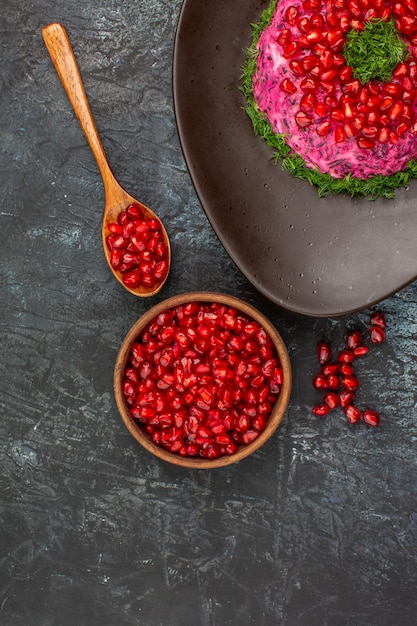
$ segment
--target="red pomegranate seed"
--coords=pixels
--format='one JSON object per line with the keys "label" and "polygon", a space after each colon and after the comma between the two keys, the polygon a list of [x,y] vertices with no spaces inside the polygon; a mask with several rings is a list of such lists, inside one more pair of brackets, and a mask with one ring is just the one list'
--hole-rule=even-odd
{"label": "red pomegranate seed", "polygon": [[344,388],[349,391],[355,391],[359,386],[359,381],[357,377],[353,376],[345,376],[341,378],[341,383]]}
{"label": "red pomegranate seed", "polygon": [[354,400],[354,393],[350,391],[346,390],[344,390],[339,393],[339,398],[340,406],[343,408],[347,407],[347,406],[352,404]]}
{"label": "red pomegranate seed", "polygon": [[293,6],[289,6],[291,7],[288,7],[285,13],[285,18],[286,22],[292,26],[296,24],[298,16],[299,15],[297,7]]}
{"label": "red pomegranate seed", "polygon": [[108,226],[108,230],[112,233],[115,234],[122,235],[123,231],[123,227],[120,223],[116,222],[112,223],[111,222]]}
{"label": "red pomegranate seed", "polygon": [[329,409],[333,410],[334,409],[338,406],[340,405],[340,399],[338,395],[333,391],[326,393],[323,398],[325,403],[328,405]]}
{"label": "red pomegranate seed", "polygon": [[284,58],[290,58],[296,55],[299,51],[300,50],[299,45],[296,41],[291,41],[291,42],[287,44],[284,48],[283,53],[282,53]]}
{"label": "red pomegranate seed", "polygon": [[200,450],[200,446],[194,443],[191,443],[186,446],[186,455],[191,457],[195,457],[199,455]]}
{"label": "red pomegranate seed", "polygon": [[[330,114],[331,120],[337,122],[344,122],[345,119],[343,111],[340,109],[333,109]],[[335,130],[340,131],[340,127],[339,127]],[[341,137],[345,138],[342,134]],[[335,135],[336,137],[336,132]]]}
{"label": "red pomegranate seed", "polygon": [[404,109],[404,105],[402,102],[398,101],[393,104],[388,113],[388,116],[390,120],[395,120],[399,119],[402,114]]}
{"label": "red pomegranate seed", "polygon": [[354,356],[352,351],[347,349],[341,351],[338,356],[338,360],[342,363],[352,363],[354,359]]}
{"label": "red pomegranate seed", "polygon": [[321,102],[317,102],[316,106],[315,107],[315,111],[318,117],[318,118],[322,118],[326,116],[328,113],[328,108],[325,104]]}
{"label": "red pomegranate seed", "polygon": [[340,364],[338,363],[325,363],[322,367],[321,369],[321,373],[325,376],[339,374],[341,370],[340,368]]}
{"label": "red pomegranate seed", "polygon": [[302,128],[309,126],[311,123],[311,118],[308,117],[305,112],[300,111],[296,114],[295,118],[297,124]]}
{"label": "red pomegranate seed", "polygon": [[359,2],[355,0],[348,0],[347,5],[347,7],[351,14],[355,17],[360,17],[362,14],[362,9]]}
{"label": "red pomegranate seed", "polygon": [[362,344],[363,338],[361,331],[357,330],[352,330],[347,334],[345,339],[346,343],[348,349],[353,351]]}
{"label": "red pomegranate seed", "polygon": [[141,272],[138,270],[134,270],[130,272],[125,273],[123,277],[123,283],[130,288],[136,289],[141,283]]}
{"label": "red pomegranate seed", "polygon": [[318,29],[316,30],[311,30],[308,34],[307,32],[306,39],[311,43],[315,43],[322,40],[323,38],[323,33]]}
{"label": "red pomegranate seed", "polygon": [[324,47],[320,54],[320,65],[324,68],[324,72],[320,72],[320,80],[325,82],[329,82],[335,78],[337,74],[333,68],[332,74],[328,75],[325,74],[326,71],[330,71],[334,64],[334,55],[332,51]]}
{"label": "red pomegranate seed", "polygon": [[363,411],[363,420],[367,425],[372,426],[378,426],[380,423],[380,417],[379,413],[373,410],[367,409]]}
{"label": "red pomegranate seed", "polygon": [[327,378],[327,380],[328,388],[334,390],[338,389],[340,385],[340,377],[336,375],[332,374],[330,374]]}
{"label": "red pomegranate seed", "polygon": [[317,92],[317,91],[319,87],[319,83],[317,79],[313,76],[308,76],[302,80],[300,84],[300,89],[304,92],[309,91],[313,92]]}
{"label": "red pomegranate seed", "polygon": [[310,112],[315,106],[316,102],[316,96],[311,92],[306,92],[302,97],[300,101],[300,110],[306,113]]}
{"label": "red pomegranate seed", "polygon": [[319,76],[321,81],[325,82],[329,82],[333,83],[333,82],[337,76],[337,70],[331,67],[328,69],[326,69],[321,72]]}
{"label": "red pomegranate seed", "polygon": [[417,11],[417,3],[414,1],[416,0],[403,0],[403,3],[406,8],[409,12],[414,13]]}
{"label": "red pomegranate seed", "polygon": [[135,204],[131,204],[125,211],[128,216],[133,219],[143,219],[143,212],[140,206]]}
{"label": "red pomegranate seed", "polygon": [[328,379],[327,377],[319,374],[313,378],[313,385],[314,389],[318,390],[327,389],[329,388],[329,384]]}
{"label": "red pomegranate seed", "polygon": [[379,131],[377,138],[379,142],[383,144],[388,142],[389,138],[389,132],[387,128],[381,128]]}
{"label": "red pomegranate seed", "polygon": [[127,246],[127,242],[125,238],[121,235],[112,234],[112,235],[107,236],[106,242],[109,249],[109,250],[114,251],[112,250],[126,248]]}
{"label": "red pomegranate seed", "polygon": [[399,83],[387,82],[382,87],[382,91],[383,93],[393,97],[398,98],[401,96],[401,87]]}
{"label": "red pomegranate seed", "polygon": [[415,16],[405,15],[397,20],[396,24],[398,31],[404,34],[410,35],[416,31],[417,27],[417,20]]}
{"label": "red pomegranate seed", "polygon": [[348,122],[349,123],[344,124],[343,128],[347,138],[350,138],[354,136],[357,132],[355,128],[352,123]]}
{"label": "red pomegranate seed", "polygon": [[321,137],[328,135],[331,129],[331,123],[327,120],[325,120],[325,121],[317,125],[316,130],[317,135]]}
{"label": "red pomegranate seed", "polygon": [[389,133],[389,141],[394,144],[398,143],[399,139],[399,138],[396,132],[392,130]]}
{"label": "red pomegranate seed", "polygon": [[319,417],[323,417],[327,415],[328,414],[330,409],[328,404],[324,403],[324,404],[314,406],[312,410],[313,414]]}
{"label": "red pomegranate seed", "polygon": [[333,28],[335,28],[340,24],[336,15],[330,11],[328,11],[326,17],[326,21],[329,26]]}
{"label": "red pomegranate seed", "polygon": [[373,139],[368,139],[364,137],[360,137],[358,140],[358,146],[363,149],[368,150],[373,149],[375,145],[375,143]]}
{"label": "red pomegranate seed", "polygon": [[321,7],[321,0],[305,0],[302,4],[303,7],[305,11],[310,12],[317,12]]}
{"label": "red pomegranate seed", "polygon": [[322,364],[329,363],[327,362],[331,359],[332,353],[330,345],[328,342],[323,341],[318,343],[317,350],[317,354],[319,363]]}
{"label": "red pomegranate seed", "polygon": [[345,407],[344,408],[344,412],[349,423],[351,424],[355,424],[360,421],[362,417],[362,413],[358,408],[353,405],[349,405]]}
{"label": "red pomegranate seed", "polygon": [[310,18],[306,16],[302,16],[304,17],[300,17],[297,21],[297,27],[300,32],[306,34],[310,31],[312,26],[310,22]]}
{"label": "red pomegranate seed", "polygon": [[256,440],[259,436],[260,432],[256,430],[249,430],[243,434],[242,437],[242,443],[246,445],[251,443]]}
{"label": "red pomegranate seed", "polygon": [[354,374],[354,370],[353,366],[349,363],[341,363],[340,366],[340,373],[344,376],[350,376]]}
{"label": "red pomegranate seed", "polygon": [[316,12],[311,15],[310,20],[311,28],[316,29],[323,29],[325,24],[324,17],[319,13]]}
{"label": "red pomegranate seed", "polygon": [[115,249],[110,252],[110,262],[112,266],[115,270],[120,268],[122,264],[123,250],[119,249]]}
{"label": "red pomegranate seed", "polygon": [[381,328],[385,329],[386,327],[386,322],[384,314],[378,311],[375,311],[371,313],[370,317],[370,321],[371,325],[375,326],[379,326]]}
{"label": "red pomegranate seed", "polygon": [[353,94],[357,95],[359,92],[361,88],[361,84],[359,80],[355,79],[351,79],[346,82],[343,86],[343,92],[346,94]]}
{"label": "red pomegranate seed", "polygon": [[403,62],[402,62],[397,65],[392,74],[394,78],[403,78],[403,77],[408,75],[408,69],[407,65]]}
{"label": "red pomegranate seed", "polygon": [[335,141],[336,143],[340,143],[347,139],[346,133],[342,127],[337,127],[335,130]]}
{"label": "red pomegranate seed", "polygon": [[385,340],[385,333],[384,329],[379,326],[373,325],[370,329],[370,339],[372,343],[377,344],[382,344]]}
{"label": "red pomegranate seed", "polygon": [[353,73],[353,69],[349,66],[345,66],[339,73],[339,79],[342,83],[346,83],[351,80]]}
{"label": "red pomegranate seed", "polygon": [[300,77],[304,75],[305,71],[300,61],[298,60],[294,60],[289,63],[289,66],[292,71],[296,76]]}
{"label": "red pomegranate seed", "polygon": [[277,43],[282,46],[285,46],[290,42],[291,38],[291,30],[287,28],[284,28],[279,34],[277,37]]}
{"label": "red pomegranate seed", "polygon": [[369,353],[369,349],[366,345],[363,345],[359,346],[353,350],[353,355],[354,353],[355,358],[364,356]]}
{"label": "red pomegranate seed", "polygon": [[296,86],[294,84],[290,79],[286,78],[281,82],[280,86],[282,91],[291,95],[295,93],[297,90]]}
{"label": "red pomegranate seed", "polygon": [[302,67],[305,72],[311,71],[319,65],[319,60],[316,54],[311,54],[304,57],[301,62],[302,63]]}
{"label": "red pomegranate seed", "polygon": [[252,427],[258,431],[262,432],[266,428],[267,424],[267,420],[264,415],[259,415],[252,420]]}

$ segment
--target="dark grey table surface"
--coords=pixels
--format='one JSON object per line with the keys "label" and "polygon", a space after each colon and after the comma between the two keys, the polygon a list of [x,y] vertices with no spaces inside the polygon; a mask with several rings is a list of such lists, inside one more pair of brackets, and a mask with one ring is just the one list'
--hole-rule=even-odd
{"label": "dark grey table surface", "polygon": [[[347,326],[366,328],[369,311],[335,319],[316,319],[292,314],[267,301],[241,275],[216,238],[199,203],[184,162],[175,125],[171,83],[173,43],[182,1],[152,0],[3,0],[1,11],[0,169],[1,173],[1,334],[0,623],[5,626],[221,626],[410,625],[416,623],[417,545],[416,387],[417,285],[412,284],[379,305],[388,318],[387,343],[373,349],[361,366],[361,401],[381,411],[381,428],[349,427],[339,412],[320,420],[310,414],[316,395],[310,383],[316,367],[315,345],[324,335],[340,346]],[[118,414],[112,391],[113,366],[120,344],[131,325],[152,305],[178,292],[213,289],[238,296],[265,312],[286,340],[294,368],[294,385],[289,407],[279,431],[258,453],[238,464],[219,471],[190,471],[161,462],[142,449],[126,430]],[[135,299],[112,278],[101,251],[100,226],[104,197],[100,174],[42,42],[41,27],[60,20],[68,30],[81,70],[96,122],[111,164],[122,185],[158,212],[170,233],[174,263],[164,290],[150,301]]]}

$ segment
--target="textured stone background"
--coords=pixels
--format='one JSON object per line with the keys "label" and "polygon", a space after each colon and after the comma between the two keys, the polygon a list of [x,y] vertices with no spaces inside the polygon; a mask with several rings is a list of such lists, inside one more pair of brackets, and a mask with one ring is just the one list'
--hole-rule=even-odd
{"label": "textured stone background", "polygon": [[[340,346],[347,325],[366,327],[369,311],[336,320],[306,318],[288,313],[268,302],[241,276],[215,237],[194,193],[181,153],[175,125],[171,89],[172,49],[181,0],[3,0],[0,20],[1,40],[0,141],[1,221],[0,327],[1,331],[0,424],[0,623],[5,626],[276,626],[385,626],[415,624],[417,571],[416,363],[417,287],[415,283],[380,304],[389,321],[388,343],[374,349],[361,366],[361,401],[382,411],[381,428],[348,427],[339,413],[320,421],[310,414],[315,397],[310,380],[316,370],[315,345],[324,334]],[[294,388],[288,412],[277,435],[256,455],[222,471],[189,471],[163,464],[141,449],[125,429],[117,412],[112,391],[113,366],[120,343],[131,325],[151,305],[180,291],[217,289],[242,297],[268,315],[287,341],[294,368]],[[98,170],[44,47],[40,27],[57,20],[67,27],[108,157],[121,183],[161,215],[172,239],[174,266],[164,290],[150,302],[135,299],[115,282],[105,263],[99,236],[104,193]]]}

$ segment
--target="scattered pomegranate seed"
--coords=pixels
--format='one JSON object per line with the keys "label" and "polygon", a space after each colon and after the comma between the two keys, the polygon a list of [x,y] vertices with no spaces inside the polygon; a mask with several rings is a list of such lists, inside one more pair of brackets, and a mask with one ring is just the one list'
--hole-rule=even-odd
{"label": "scattered pomegranate seed", "polygon": [[378,426],[380,423],[380,416],[378,412],[368,409],[366,409],[363,413],[363,420],[367,425],[372,426]]}
{"label": "scattered pomegranate seed", "polygon": [[332,354],[330,346],[328,342],[322,341],[323,342],[319,342],[317,349],[318,359],[320,364],[324,364],[328,362],[331,358]]}
{"label": "scattered pomegranate seed", "polygon": [[315,390],[328,389],[329,387],[328,379],[326,376],[319,374],[313,378],[313,386]]}
{"label": "scattered pomegranate seed", "polygon": [[[346,347],[339,352],[337,362],[330,361],[332,352],[330,345],[327,341],[320,341],[317,346],[317,357],[320,364],[320,373],[313,377],[313,387],[318,391],[325,391],[322,404],[315,405],[312,411],[314,415],[322,417],[338,407],[342,408],[349,423],[355,424],[362,420],[367,426],[378,426],[380,422],[380,416],[376,411],[366,408],[363,412],[354,404],[355,394],[360,384],[359,380],[355,373],[354,362],[357,358],[365,356],[369,351],[369,347],[363,342],[364,338],[363,333],[357,329],[347,331],[345,338]],[[386,320],[384,314],[378,311],[373,311],[370,316],[370,338],[373,343],[382,343],[385,339]]]}
{"label": "scattered pomegranate seed", "polygon": [[343,409],[344,408],[349,405],[354,401],[354,393],[350,391],[346,390],[339,392],[339,399],[340,405]]}
{"label": "scattered pomegranate seed", "polygon": [[349,363],[345,362],[341,363],[339,368],[340,372],[343,376],[353,376],[354,374],[354,369],[353,365]]}
{"label": "scattered pomegranate seed", "polygon": [[359,346],[353,350],[354,357],[356,358],[364,356],[369,353],[369,348],[365,345],[361,345]]}
{"label": "scattered pomegranate seed", "polygon": [[150,322],[132,345],[130,358],[124,373],[122,391],[131,416],[148,432],[153,442],[175,454],[212,459],[236,453],[239,448],[255,441],[267,426],[271,411],[283,385],[283,372],[274,344],[262,326],[234,308],[217,303],[191,302],[162,312]]}
{"label": "scattered pomegranate seed", "polygon": [[353,405],[349,405],[344,408],[344,412],[349,423],[351,424],[355,424],[360,421],[362,417],[362,413],[358,408]]}
{"label": "scattered pomegranate seed", "polygon": [[379,326],[373,325],[375,326],[371,326],[370,331],[370,339],[372,343],[376,344],[380,344],[384,342],[385,340],[385,333],[384,329]]}
{"label": "scattered pomegranate seed", "polygon": [[362,344],[363,338],[362,332],[358,330],[354,330],[349,332],[346,336],[346,344],[348,349],[353,351]]}
{"label": "scattered pomegranate seed", "polygon": [[327,393],[326,393],[324,397],[324,401],[329,407],[329,409],[334,409],[338,406],[340,405],[340,400],[339,395],[332,391]]}
{"label": "scattered pomegranate seed", "polygon": [[349,363],[353,362],[354,358],[354,355],[352,350],[343,350],[339,353],[338,358],[338,360],[343,363]]}
{"label": "scattered pomegranate seed", "polygon": [[327,378],[328,386],[329,389],[335,390],[339,388],[340,384],[340,377],[337,375],[333,374],[329,374]]}
{"label": "scattered pomegranate seed", "polygon": [[370,318],[370,322],[372,326],[378,326],[384,329],[386,326],[386,322],[385,317],[382,312],[377,311],[375,311],[371,313]]}
{"label": "scattered pomegranate seed", "polygon": [[344,388],[349,391],[355,391],[359,386],[359,381],[357,377],[353,376],[346,376],[341,379],[341,383]]}
{"label": "scattered pomegranate seed", "polygon": [[158,220],[145,218],[140,205],[132,204],[126,210],[119,214],[117,221],[109,224],[108,229],[110,234],[106,236],[106,245],[110,252],[110,265],[117,271],[121,273],[123,282],[127,287],[135,289],[140,286],[150,288],[158,286],[166,277],[169,269],[168,256],[168,250],[165,245],[161,225]]}
{"label": "scattered pomegranate seed", "polygon": [[314,406],[312,411],[314,415],[319,416],[317,417],[322,417],[326,416],[329,412],[330,409],[328,404],[320,404],[322,405],[318,405]]}

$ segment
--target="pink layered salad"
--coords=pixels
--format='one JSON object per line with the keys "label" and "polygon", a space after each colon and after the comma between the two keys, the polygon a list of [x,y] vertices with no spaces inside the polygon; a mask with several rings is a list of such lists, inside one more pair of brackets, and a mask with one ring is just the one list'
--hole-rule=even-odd
{"label": "pink layered salad", "polygon": [[[258,44],[257,68],[253,78],[253,96],[260,110],[268,119],[275,133],[285,136],[288,146],[303,158],[307,166],[341,179],[349,174],[363,180],[378,174],[389,175],[404,169],[409,161],[417,157],[417,0],[401,0],[397,2],[382,0],[281,0],[277,5],[271,21],[261,34]],[[348,64],[344,53],[348,33],[353,29],[361,32],[371,20],[393,21],[400,37],[409,50],[394,68],[388,81],[374,80],[363,83],[355,75],[354,69]]]}

